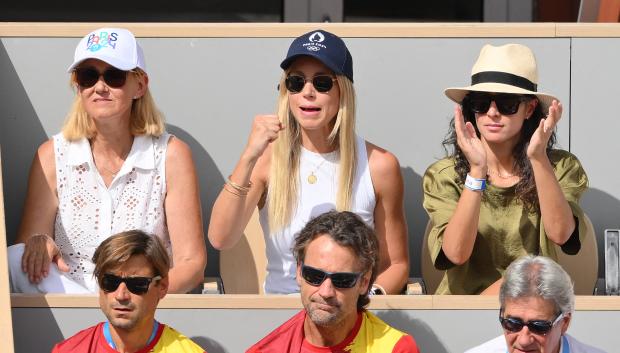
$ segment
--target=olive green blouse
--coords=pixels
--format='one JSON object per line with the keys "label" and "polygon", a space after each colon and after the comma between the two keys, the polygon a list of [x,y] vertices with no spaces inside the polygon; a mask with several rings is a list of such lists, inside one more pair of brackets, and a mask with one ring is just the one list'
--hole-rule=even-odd
{"label": "olive green blouse", "polygon": [[[482,198],[478,231],[471,257],[462,265],[457,266],[449,261],[442,251],[443,233],[454,212],[464,186],[459,182],[453,158],[445,158],[431,165],[423,176],[424,207],[428,213],[433,226],[428,238],[428,245],[435,268],[446,271],[435,294],[478,294],[499,279],[512,261],[526,254],[536,254],[550,257],[557,260],[556,249],[560,248],[547,238],[542,222],[540,213],[528,211],[514,195],[514,187],[505,188],[488,185]],[[579,200],[583,192],[587,189],[588,181],[586,174],[577,158],[569,152],[561,150],[553,150],[550,154],[550,159],[561,188],[572,210],[577,226],[572,236],[561,248],[566,254],[575,254],[579,251],[581,242],[586,231],[583,211],[579,205]]]}

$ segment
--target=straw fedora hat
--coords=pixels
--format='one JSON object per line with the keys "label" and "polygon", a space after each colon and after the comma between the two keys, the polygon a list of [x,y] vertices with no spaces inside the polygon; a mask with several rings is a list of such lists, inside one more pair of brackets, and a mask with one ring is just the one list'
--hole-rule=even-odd
{"label": "straw fedora hat", "polygon": [[446,96],[457,103],[461,104],[464,97],[471,91],[536,95],[538,98],[545,114],[554,99],[558,100],[555,96],[537,91],[538,79],[538,71],[535,57],[533,53],[528,47],[518,44],[508,44],[501,46],[495,46],[487,44],[481,50],[478,58],[471,71],[471,85],[467,87],[453,87],[443,90]]}

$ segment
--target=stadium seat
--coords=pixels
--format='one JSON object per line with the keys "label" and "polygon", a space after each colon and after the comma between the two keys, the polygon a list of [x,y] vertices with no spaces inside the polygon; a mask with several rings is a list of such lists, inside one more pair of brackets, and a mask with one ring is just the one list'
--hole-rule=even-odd
{"label": "stadium seat", "polygon": [[266,266],[267,262],[266,258],[265,245],[262,229],[259,222],[258,209],[256,209],[246,227],[243,235],[239,241],[233,248],[220,251],[220,273],[222,280],[225,294],[264,294],[263,285],[266,274]]}

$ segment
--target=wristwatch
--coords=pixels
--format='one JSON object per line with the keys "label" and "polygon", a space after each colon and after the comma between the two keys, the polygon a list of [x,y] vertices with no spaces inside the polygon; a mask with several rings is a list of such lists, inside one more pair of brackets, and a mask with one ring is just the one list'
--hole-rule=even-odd
{"label": "wristwatch", "polygon": [[385,295],[386,293],[384,289],[381,286],[374,284],[369,291],[369,295]]}
{"label": "wristwatch", "polygon": [[368,294],[373,295],[383,295],[383,292],[378,288],[371,288],[370,293]]}

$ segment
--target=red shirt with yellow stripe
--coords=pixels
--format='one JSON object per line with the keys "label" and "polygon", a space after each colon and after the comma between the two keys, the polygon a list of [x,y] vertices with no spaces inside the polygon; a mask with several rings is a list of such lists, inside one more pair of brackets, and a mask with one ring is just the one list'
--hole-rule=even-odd
{"label": "red shirt with yellow stripe", "polygon": [[305,340],[303,325],[307,313],[303,310],[246,351],[246,353],[372,353],[419,353],[419,350],[412,336],[393,328],[371,313],[365,310],[360,311],[355,325],[345,340],[336,346],[328,347],[318,347]]}
{"label": "red shirt with yellow stripe", "polygon": [[[75,335],[58,344],[53,348],[52,353],[68,353],[72,352],[87,353],[118,353],[118,351],[112,348],[106,340],[103,331],[103,322],[92,327],[82,330]],[[188,338],[169,326],[160,324],[154,339],[147,345],[135,353],[147,353],[151,352],[156,353],[206,353],[206,351]]]}

